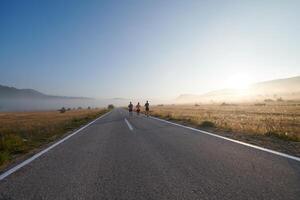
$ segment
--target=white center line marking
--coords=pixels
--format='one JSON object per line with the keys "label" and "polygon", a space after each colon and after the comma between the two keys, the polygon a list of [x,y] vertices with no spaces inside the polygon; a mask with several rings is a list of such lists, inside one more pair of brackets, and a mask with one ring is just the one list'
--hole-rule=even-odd
{"label": "white center line marking", "polygon": [[124,119],[127,125],[132,132],[133,128],[126,118]]}

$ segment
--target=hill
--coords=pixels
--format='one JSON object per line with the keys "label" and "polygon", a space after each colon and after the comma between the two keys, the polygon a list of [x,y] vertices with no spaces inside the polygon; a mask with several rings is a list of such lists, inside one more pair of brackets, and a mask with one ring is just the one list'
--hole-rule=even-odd
{"label": "hill", "polygon": [[222,101],[231,102],[242,102],[257,101],[261,101],[267,99],[275,100],[279,99],[292,100],[300,100],[300,76],[296,76],[298,77],[293,77],[289,78],[272,80],[263,82],[256,83],[251,85],[245,89],[226,89],[218,90],[199,95],[189,94],[184,94],[177,97],[176,102],[179,103],[194,103],[201,102],[205,103],[210,102],[224,102]]}
{"label": "hill", "polygon": [[3,99],[13,99],[17,98],[32,99],[89,99],[91,98],[81,97],[69,97],[63,96],[47,95],[35,90],[31,89],[17,89],[17,88],[0,85],[0,98]]}
{"label": "hill", "polygon": [[71,108],[76,108],[80,107],[84,108],[91,107],[93,108],[98,107],[105,107],[109,104],[113,104],[116,106],[122,106],[127,105],[130,100],[122,97],[96,99],[84,97],[78,97],[58,96],[45,94],[35,90],[31,89],[21,89],[0,85],[0,112],[7,111],[28,111],[51,110],[56,110],[62,107]]}
{"label": "hill", "polygon": [[61,107],[81,107],[94,106],[94,99],[83,97],[70,97],[62,96],[48,95],[32,89],[21,89],[0,85],[0,111],[25,111],[44,110],[48,110],[57,109]]}
{"label": "hill", "polygon": [[46,95],[41,93],[37,91],[30,89],[17,89],[17,88],[0,85],[0,98],[43,98],[48,96]]}

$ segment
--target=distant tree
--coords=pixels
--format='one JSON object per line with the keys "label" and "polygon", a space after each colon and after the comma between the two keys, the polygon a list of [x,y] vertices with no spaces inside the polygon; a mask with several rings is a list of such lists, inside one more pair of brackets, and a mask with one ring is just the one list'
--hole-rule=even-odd
{"label": "distant tree", "polygon": [[76,108],[79,110],[80,110],[83,108],[81,107]]}
{"label": "distant tree", "polygon": [[269,99],[265,99],[264,102],[273,102],[275,100]]}
{"label": "distant tree", "polygon": [[284,101],[282,97],[279,97],[277,100],[277,102],[283,102]]}
{"label": "distant tree", "polygon": [[108,107],[109,110],[114,109],[114,105],[113,104],[109,104]]}
{"label": "distant tree", "polygon": [[65,113],[66,111],[67,110],[63,107],[59,110],[61,114],[62,113]]}
{"label": "distant tree", "polygon": [[72,108],[68,108],[67,111],[70,111],[71,109]]}
{"label": "distant tree", "polygon": [[90,110],[91,108],[89,105],[87,109]]}
{"label": "distant tree", "polygon": [[254,106],[265,106],[267,104],[263,103],[255,103]]}

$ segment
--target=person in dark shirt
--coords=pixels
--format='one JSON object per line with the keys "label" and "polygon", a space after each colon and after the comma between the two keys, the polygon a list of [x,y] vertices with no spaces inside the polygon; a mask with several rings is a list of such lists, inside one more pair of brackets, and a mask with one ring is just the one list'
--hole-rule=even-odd
{"label": "person in dark shirt", "polygon": [[146,101],[145,106],[146,116],[149,117],[149,103],[150,102]]}
{"label": "person in dark shirt", "polygon": [[141,108],[139,101],[138,104],[136,106],[136,111],[139,116],[140,110],[140,106]]}
{"label": "person in dark shirt", "polygon": [[131,101],[129,105],[128,104],[129,115],[132,115],[133,107],[133,105]]}

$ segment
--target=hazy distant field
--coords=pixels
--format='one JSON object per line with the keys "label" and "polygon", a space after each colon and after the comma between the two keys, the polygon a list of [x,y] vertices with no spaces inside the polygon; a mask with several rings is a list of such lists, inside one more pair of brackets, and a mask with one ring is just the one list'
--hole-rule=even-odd
{"label": "hazy distant field", "polygon": [[164,105],[152,107],[152,115],[161,117],[166,119],[178,121],[182,123],[190,124],[199,128],[206,129],[210,129],[226,135],[232,137],[251,141],[254,138],[263,138],[262,136],[291,142],[299,149],[300,133],[300,102],[292,102],[288,103],[284,102],[278,103],[272,102],[274,103],[260,104],[243,104],[231,105],[227,104],[193,105]]}
{"label": "hazy distant field", "polygon": [[74,110],[61,113],[57,111],[41,112],[14,112],[0,113],[0,166],[6,163],[14,158],[18,155],[23,154],[41,146],[42,145],[50,142],[60,137],[65,133],[82,125],[102,114],[107,111],[104,109],[83,109],[81,110]]}

